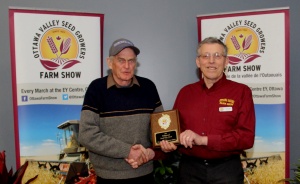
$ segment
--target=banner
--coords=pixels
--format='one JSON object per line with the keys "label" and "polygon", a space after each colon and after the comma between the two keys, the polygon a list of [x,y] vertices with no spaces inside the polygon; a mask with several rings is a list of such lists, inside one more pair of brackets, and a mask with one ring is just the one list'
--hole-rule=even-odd
{"label": "banner", "polygon": [[197,16],[199,41],[210,36],[216,37],[223,41],[228,47],[228,53],[229,63],[225,72],[228,79],[246,84],[251,88],[255,105],[256,121],[256,130],[255,143],[253,148],[246,151],[247,157],[242,159],[245,172],[245,182],[254,183],[267,184],[274,183],[289,176],[289,95],[289,8],[283,8],[281,9],[259,10],[244,12],[223,13],[212,15],[201,15]]}
{"label": "banner", "polygon": [[17,169],[27,160],[50,161],[58,160],[62,158],[66,146],[70,146],[70,136],[76,139],[76,123],[72,123],[79,119],[84,96],[87,88],[91,81],[102,76],[103,28],[104,14],[40,10],[18,9],[11,8],[9,12],[12,76],[15,135]]}

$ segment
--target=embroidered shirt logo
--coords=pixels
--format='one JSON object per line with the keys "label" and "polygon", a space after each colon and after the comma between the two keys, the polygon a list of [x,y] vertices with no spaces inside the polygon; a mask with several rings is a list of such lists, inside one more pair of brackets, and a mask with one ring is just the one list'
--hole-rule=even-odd
{"label": "embroidered shirt logo", "polygon": [[222,98],[224,99],[219,99],[219,104],[222,105],[233,106],[234,104],[234,100],[232,99]]}

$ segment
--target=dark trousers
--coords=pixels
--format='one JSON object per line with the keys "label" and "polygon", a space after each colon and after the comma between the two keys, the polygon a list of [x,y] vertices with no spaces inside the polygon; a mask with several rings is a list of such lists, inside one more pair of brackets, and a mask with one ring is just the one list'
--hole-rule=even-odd
{"label": "dark trousers", "polygon": [[154,182],[154,178],[152,173],[147,175],[135,178],[125,179],[106,179],[99,177],[97,177],[97,184],[153,184]]}
{"label": "dark trousers", "polygon": [[183,154],[179,167],[179,184],[243,184],[244,178],[244,174],[241,162],[239,155],[234,156],[222,159],[210,160],[206,160],[193,157],[185,156]]}

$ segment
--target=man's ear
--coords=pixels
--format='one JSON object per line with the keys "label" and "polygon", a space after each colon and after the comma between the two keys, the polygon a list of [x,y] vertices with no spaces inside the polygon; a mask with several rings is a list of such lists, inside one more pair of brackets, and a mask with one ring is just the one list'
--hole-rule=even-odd
{"label": "man's ear", "polygon": [[226,56],[224,68],[228,68],[227,67],[229,63],[229,59],[228,56]]}
{"label": "man's ear", "polygon": [[198,68],[200,68],[200,61],[198,57],[197,56],[195,61]]}
{"label": "man's ear", "polygon": [[107,57],[106,60],[107,64],[110,69],[112,69],[112,62],[113,62],[111,58],[109,57]]}

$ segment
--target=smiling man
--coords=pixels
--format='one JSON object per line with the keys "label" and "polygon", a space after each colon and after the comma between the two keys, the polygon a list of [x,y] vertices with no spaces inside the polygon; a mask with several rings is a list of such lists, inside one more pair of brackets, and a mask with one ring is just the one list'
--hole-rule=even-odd
{"label": "smiling man", "polygon": [[[201,80],[195,83],[183,87],[178,94],[173,108],[179,110],[181,127],[180,141],[182,146],[178,147],[179,150],[182,155],[180,165],[179,184],[243,184],[244,175],[240,157],[243,150],[251,148],[254,144],[255,126],[255,113],[251,90],[248,86],[227,79],[224,70],[228,63],[227,48],[225,44],[218,39],[213,37],[209,37],[200,42],[197,49],[196,66],[201,69],[202,75]],[[177,146],[172,143],[161,141],[161,146],[163,151],[168,152],[175,150]]]}

